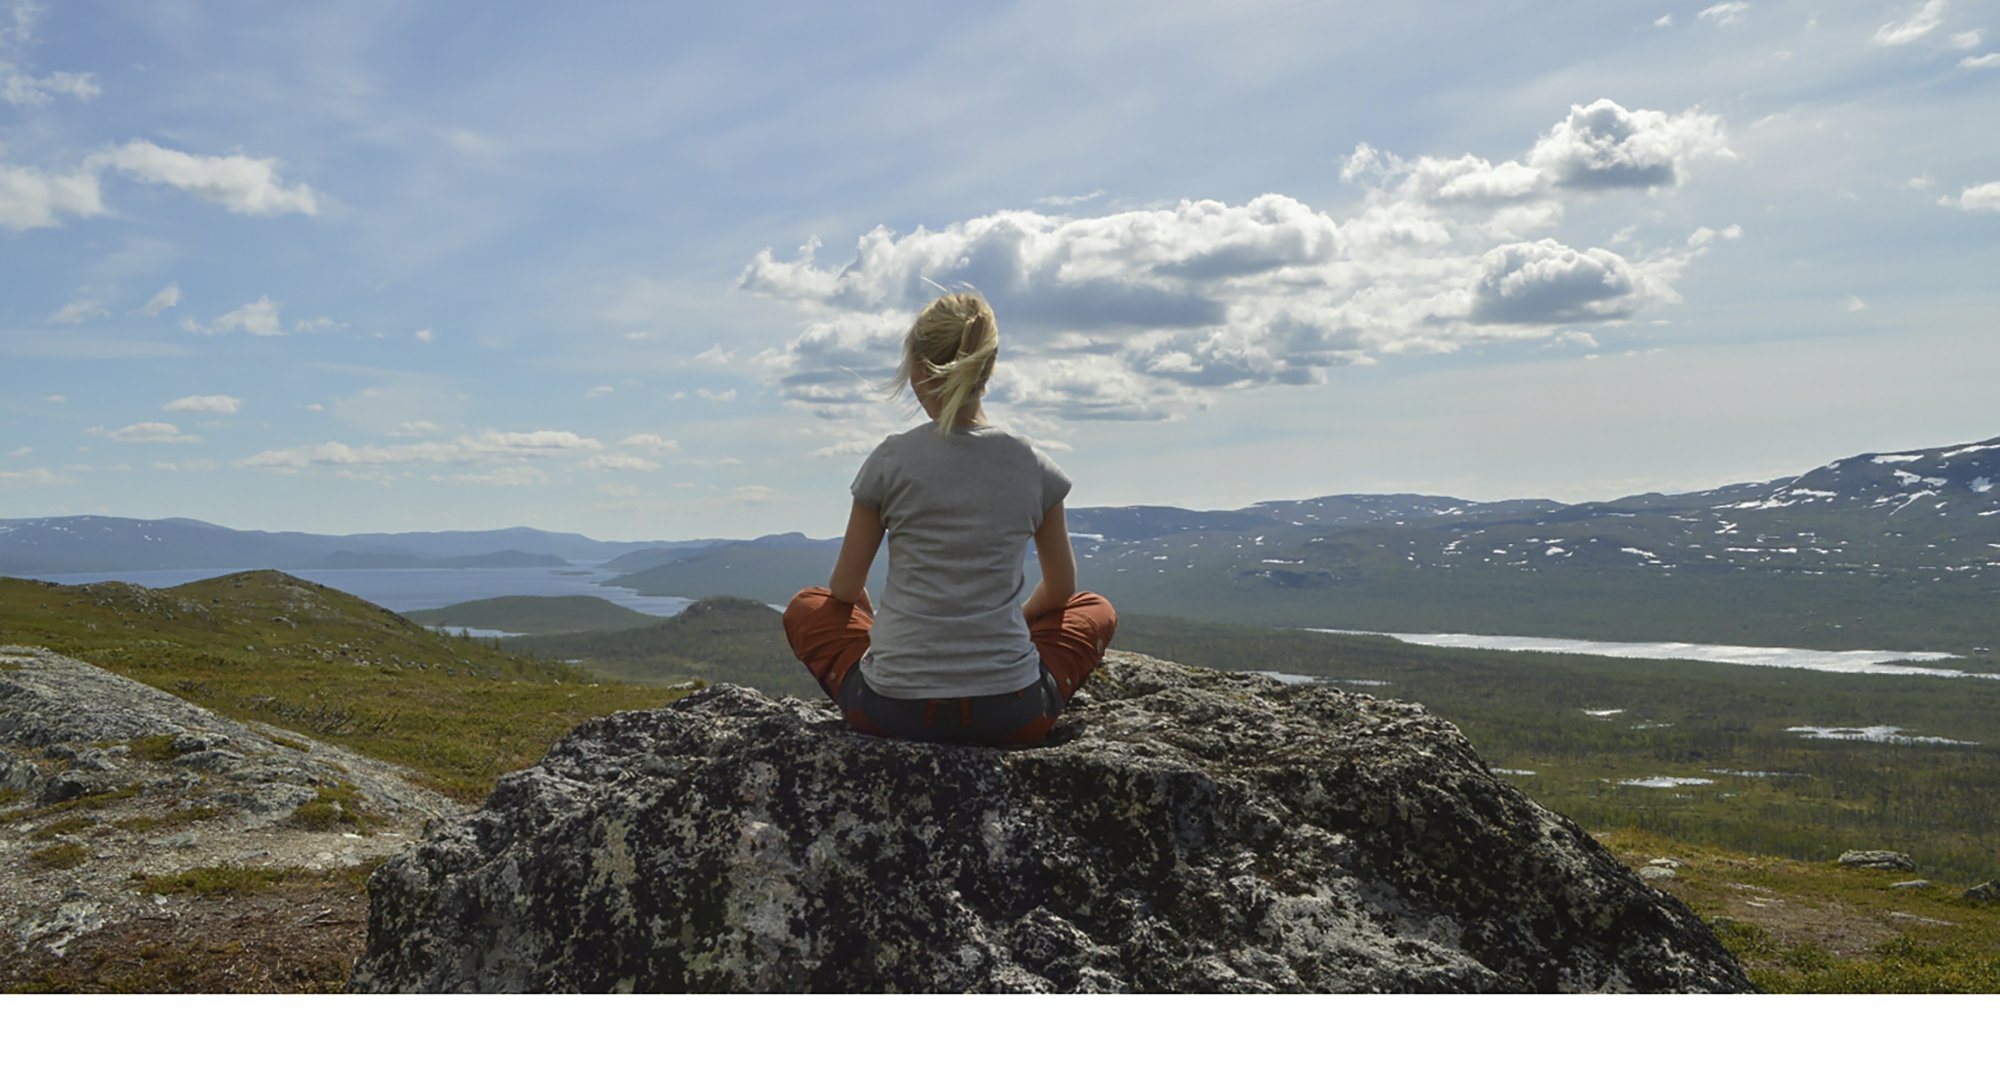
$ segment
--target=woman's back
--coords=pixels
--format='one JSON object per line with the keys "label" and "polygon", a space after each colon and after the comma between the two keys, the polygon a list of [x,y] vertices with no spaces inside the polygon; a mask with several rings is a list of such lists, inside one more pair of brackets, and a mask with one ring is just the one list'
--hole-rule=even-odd
{"label": "woman's back", "polygon": [[879,510],[890,552],[887,585],[877,612],[870,651],[861,663],[871,688],[893,698],[935,698],[999,694],[1034,683],[1039,661],[1019,606],[1027,545],[1048,510],[1064,499],[1071,485],[1062,471],[1025,440],[989,423],[962,427],[946,434],[927,424],[884,440],[864,463],[851,489],[855,500]]}

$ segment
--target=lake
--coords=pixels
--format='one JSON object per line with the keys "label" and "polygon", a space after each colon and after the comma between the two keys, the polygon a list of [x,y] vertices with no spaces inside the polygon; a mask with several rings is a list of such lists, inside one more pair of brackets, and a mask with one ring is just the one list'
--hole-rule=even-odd
{"label": "lake", "polygon": [[1419,634],[1320,628],[1305,628],[1319,633],[1384,636],[1414,645],[1525,652],[1562,653],[1638,659],[1686,660],[1754,666],[1798,668],[1829,672],[1996,679],[2000,676],[1915,666],[1899,662],[1955,660],[1957,655],[1937,652],[1874,650],[1830,651],[1799,648],[1697,644],[1676,642],[1609,642],[1574,639],[1456,634]]}
{"label": "lake", "polygon": [[[291,570],[285,573],[344,592],[399,613],[501,596],[596,596],[644,614],[665,617],[678,614],[691,602],[684,597],[644,596],[629,588],[603,585],[599,580],[617,576],[618,572],[578,565],[564,568]],[[34,575],[36,579],[70,585],[120,580],[151,588],[164,588],[236,573],[235,569],[184,569],[178,570],[114,571]]]}

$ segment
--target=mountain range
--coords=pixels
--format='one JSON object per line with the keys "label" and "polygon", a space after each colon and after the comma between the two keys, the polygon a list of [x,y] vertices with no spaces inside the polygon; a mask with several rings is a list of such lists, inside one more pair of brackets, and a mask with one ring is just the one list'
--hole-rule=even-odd
{"label": "mountain range", "polygon": [[[1779,644],[1831,648],[1982,649],[1994,646],[2000,609],[2000,438],[1924,449],[1854,455],[1787,478],[1679,494],[1650,493],[1576,505],[1537,499],[1483,502],[1431,495],[1335,495],[1208,512],[1163,506],[1085,507],[1067,511],[1082,582],[1132,611],[1212,620],[1360,629]],[[753,540],[614,543],[531,529],[343,536],[239,532],[181,518],[147,522],[94,517],[0,521],[0,573],[235,567],[316,568],[339,552],[407,555],[409,566],[472,563],[497,551],[540,553],[623,572],[611,582],[647,593],[695,598],[726,594],[782,603],[799,586],[823,582],[840,541],[787,533]]]}

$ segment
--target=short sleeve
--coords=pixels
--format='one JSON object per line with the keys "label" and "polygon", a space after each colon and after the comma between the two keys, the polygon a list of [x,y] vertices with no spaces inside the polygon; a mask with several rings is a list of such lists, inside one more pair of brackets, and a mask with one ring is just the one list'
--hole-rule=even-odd
{"label": "short sleeve", "polygon": [[878,510],[884,505],[889,489],[888,471],[891,458],[888,452],[888,444],[886,440],[874,449],[864,461],[850,487],[850,492],[856,501]]}
{"label": "short sleeve", "polygon": [[1060,467],[1037,447],[1034,452],[1040,472],[1042,495],[1040,513],[1044,513],[1065,499],[1072,487],[1072,482]]}

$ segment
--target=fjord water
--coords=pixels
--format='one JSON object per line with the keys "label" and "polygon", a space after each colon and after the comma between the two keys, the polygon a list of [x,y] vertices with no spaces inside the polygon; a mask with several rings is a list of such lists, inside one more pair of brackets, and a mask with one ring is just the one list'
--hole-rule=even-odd
{"label": "fjord water", "polygon": [[[690,603],[685,597],[645,596],[629,588],[601,584],[599,579],[617,576],[617,572],[582,566],[558,568],[434,569],[302,569],[285,571],[295,577],[339,590],[396,612],[434,608],[500,596],[595,596],[644,614],[666,617],[678,614]],[[164,588],[239,573],[229,569],[181,569],[175,570],[110,571],[37,575],[38,579],[72,585],[108,581],[123,581],[151,588]]]}
{"label": "fjord water", "polygon": [[1827,672],[1943,677],[1980,677],[2000,680],[2000,676],[1910,665],[1903,662],[1954,660],[1957,655],[1926,651],[1854,650],[1834,651],[1781,647],[1760,647],[1669,642],[1613,642],[1533,637],[1379,632],[1328,628],[1305,628],[1318,633],[1385,636],[1409,644],[1436,647],[1569,654],[1652,660],[1686,660],[1743,665],[1797,668]]}

